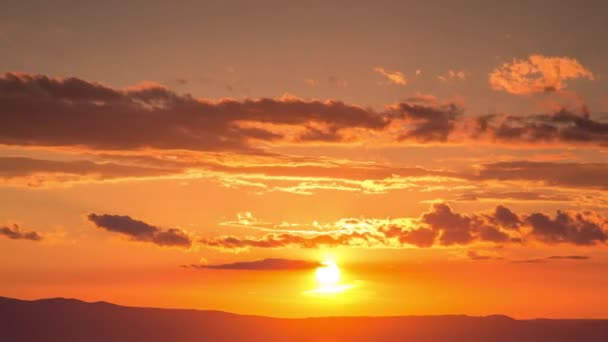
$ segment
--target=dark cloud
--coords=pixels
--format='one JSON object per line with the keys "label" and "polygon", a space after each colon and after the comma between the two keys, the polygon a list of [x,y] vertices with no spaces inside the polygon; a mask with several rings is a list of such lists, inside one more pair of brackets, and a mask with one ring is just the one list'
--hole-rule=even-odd
{"label": "dark cloud", "polygon": [[493,212],[485,213],[459,214],[455,212],[446,203],[438,203],[433,205],[430,211],[422,214],[418,220],[418,224],[413,227],[394,225],[379,227],[378,232],[382,234],[388,239],[396,238],[399,242],[420,247],[430,247],[436,244],[448,246],[453,245],[466,245],[476,242],[490,242],[499,244],[508,243],[524,243],[527,237],[549,244],[562,243],[581,245],[589,245],[606,242],[608,238],[607,228],[608,222],[597,214],[589,212],[569,213],[558,211],[554,219],[544,213],[518,214],[503,206],[497,206]]}
{"label": "dark cloud", "polygon": [[399,235],[399,239],[400,243],[414,245],[420,247],[428,247],[432,246],[434,242],[437,235],[437,232],[432,229],[424,228],[420,228],[411,230],[404,231]]}
{"label": "dark cloud", "polygon": [[432,210],[422,215],[420,221],[425,224],[439,235],[439,242],[443,245],[452,245],[457,244],[464,245],[476,241],[485,241],[498,243],[513,242],[519,242],[519,237],[513,237],[507,232],[501,229],[507,228],[507,231],[518,227],[519,222],[519,218],[508,209],[502,206],[498,206],[493,213],[487,214],[474,214],[466,215],[453,212],[447,204],[441,203],[433,205]]}
{"label": "dark cloud", "polygon": [[169,246],[189,248],[192,244],[192,240],[186,233],[179,229],[171,228],[164,230],[141,221],[132,218],[128,216],[112,215],[105,215],[89,214],[87,218],[98,227],[111,232],[123,234],[136,241],[150,242],[162,246]]}
{"label": "dark cloud", "polygon": [[580,245],[592,245],[598,243],[605,243],[608,237],[604,227],[608,225],[606,221],[602,222],[582,213],[569,213],[558,211],[554,218],[542,213],[534,213],[526,217],[525,222],[531,226],[533,235],[540,240],[550,244],[557,243],[570,243]]}
{"label": "dark cloud", "polygon": [[520,227],[521,221],[519,217],[509,209],[499,204],[496,208],[492,217],[500,226],[509,229],[516,229]]}
{"label": "dark cloud", "polygon": [[553,143],[572,144],[570,143],[608,145],[608,122],[592,119],[588,112],[576,113],[565,108],[553,113],[526,116],[502,115],[491,115],[481,116],[475,119],[475,127],[472,134],[480,139],[487,138],[492,141],[517,144],[528,143]]}
{"label": "dark cloud", "polygon": [[470,242],[474,239],[473,234],[473,225],[474,223],[471,218],[459,214],[453,213],[450,207],[445,204],[435,204],[430,212],[423,214],[421,218],[422,222],[427,224],[434,230],[441,233],[439,240],[443,245],[462,244],[466,244]]}
{"label": "dark cloud", "polygon": [[12,239],[18,240],[20,239],[25,240],[38,241],[42,240],[42,236],[38,233],[34,231],[21,231],[18,225],[13,225],[13,227],[0,227],[0,235]]}
{"label": "dark cloud", "polygon": [[[283,138],[283,134],[273,132],[255,125],[271,124],[304,127],[323,126],[338,134],[345,129],[358,128],[376,130],[384,128],[388,123],[387,118],[372,111],[335,101],[305,101],[295,98],[247,100],[242,101],[228,100],[213,102],[199,100],[187,95],[179,95],[158,84],[148,84],[126,89],[117,89],[75,78],[58,79],[40,75],[8,73],[0,78],[0,143],[9,145],[82,146],[97,149],[117,150],[150,148],[161,149],[179,149],[203,151],[222,150],[251,151],[250,138],[270,141]],[[242,122],[255,124],[254,127],[241,126]],[[316,134],[304,131],[309,138]],[[329,138],[317,135],[318,140]]]}
{"label": "dark cloud", "polygon": [[455,130],[458,119],[462,117],[463,110],[454,104],[440,105],[426,105],[405,103],[401,103],[393,107],[398,117],[404,120],[408,125],[405,130],[397,139],[398,141],[411,140],[422,142],[446,142],[451,133]]}
{"label": "dark cloud", "polygon": [[252,270],[256,271],[260,270],[264,271],[269,270],[297,270],[314,269],[323,266],[320,262],[300,260],[273,258],[268,258],[266,259],[252,261],[238,262],[223,264],[200,264],[186,265],[185,267],[204,269],[214,269],[237,270]]}
{"label": "dark cloud", "polygon": [[405,229],[397,225],[389,225],[391,226],[379,227],[378,231],[383,234],[387,238],[397,238],[401,244],[406,244],[413,245],[419,247],[430,247],[434,244],[437,234],[436,230],[425,228]]}
{"label": "dark cloud", "polygon": [[483,164],[476,175],[472,177],[473,179],[484,180],[515,180],[536,181],[551,186],[555,186],[581,188],[587,188],[608,189],[608,164],[604,163],[570,163],[548,162],[511,161]]}
{"label": "dark cloud", "polygon": [[587,260],[591,258],[589,256],[573,255],[568,255],[564,256],[559,255],[555,256],[551,256],[547,258],[549,259],[566,260]]}
{"label": "dark cloud", "polygon": [[452,103],[442,104],[429,97],[430,101],[422,102],[414,98],[391,106],[380,112],[339,101],[304,100],[291,96],[274,99],[269,98],[237,100],[228,99],[212,102],[177,93],[159,84],[149,83],[125,89],[119,89],[76,78],[52,78],[47,76],[16,73],[7,73],[0,77],[0,144],[28,146],[67,146],[106,150],[128,150],[147,149],[209,151],[233,151],[241,153],[262,153],[259,142],[280,142],[303,143],[313,141],[340,143],[357,142],[377,133],[394,141],[428,143],[475,140],[513,144],[538,143],[596,144],[603,145],[608,144],[608,122],[592,118],[584,107],[580,114],[564,109],[554,113],[524,116],[504,115],[465,116],[463,108]]}
{"label": "dark cloud", "polygon": [[478,228],[479,239],[483,241],[489,241],[498,243],[502,243],[510,241],[511,239],[510,235],[502,231],[498,228],[491,226],[485,225]]}
{"label": "dark cloud", "polygon": [[515,263],[523,263],[532,264],[545,263],[546,261],[546,259],[534,258],[533,259],[529,259],[513,260],[510,262]]}
{"label": "dark cloud", "polygon": [[564,256],[558,255],[554,256],[551,256],[544,258],[522,259],[520,260],[514,260],[510,262],[517,263],[544,263],[548,261],[546,260],[576,260],[580,261],[584,260],[588,260],[591,258],[587,256],[575,255],[566,255]]}

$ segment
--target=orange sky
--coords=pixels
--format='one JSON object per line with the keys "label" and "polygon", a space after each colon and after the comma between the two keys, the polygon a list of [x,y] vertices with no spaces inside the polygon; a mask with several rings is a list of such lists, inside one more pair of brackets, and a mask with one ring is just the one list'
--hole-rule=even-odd
{"label": "orange sky", "polygon": [[[601,2],[572,10],[573,5],[542,1],[529,5],[437,2],[301,3],[230,1],[186,4],[178,8],[160,4],[70,4],[29,1],[15,3],[0,15],[0,219],[0,295],[22,298],[67,297],[132,305],[210,309],[275,316],[445,314],[505,314],[517,317],[607,317],[608,211],[608,108],[606,25]],[[315,280],[315,271],[330,259],[338,265],[342,276],[331,293],[317,293],[324,285]]]}

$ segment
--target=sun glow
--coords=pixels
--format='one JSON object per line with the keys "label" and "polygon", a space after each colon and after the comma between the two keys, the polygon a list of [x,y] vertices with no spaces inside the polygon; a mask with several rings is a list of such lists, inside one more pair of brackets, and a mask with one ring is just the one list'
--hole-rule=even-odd
{"label": "sun glow", "polygon": [[343,292],[354,287],[354,285],[341,283],[341,271],[337,264],[332,260],[328,260],[321,262],[322,266],[318,267],[315,272],[315,276],[317,284],[317,288],[305,292],[305,294],[335,294]]}
{"label": "sun glow", "polygon": [[326,261],[321,264],[324,265],[316,269],[316,279],[319,285],[323,287],[329,286],[331,285],[335,285],[339,282],[340,278],[340,270],[336,264],[332,261]]}

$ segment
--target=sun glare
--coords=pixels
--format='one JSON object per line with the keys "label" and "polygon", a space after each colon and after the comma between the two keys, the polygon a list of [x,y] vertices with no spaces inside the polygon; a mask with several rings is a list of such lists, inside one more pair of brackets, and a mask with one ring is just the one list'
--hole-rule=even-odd
{"label": "sun glare", "polygon": [[323,265],[316,269],[315,276],[317,284],[317,288],[303,292],[306,294],[313,295],[315,294],[328,295],[340,293],[350,289],[354,287],[354,285],[341,283],[341,274],[340,269],[336,263],[332,260],[327,260],[321,263]]}
{"label": "sun glare", "polygon": [[334,285],[338,283],[340,279],[340,270],[336,264],[332,261],[326,261],[321,264],[324,265],[316,269],[316,280],[320,286],[329,286]]}

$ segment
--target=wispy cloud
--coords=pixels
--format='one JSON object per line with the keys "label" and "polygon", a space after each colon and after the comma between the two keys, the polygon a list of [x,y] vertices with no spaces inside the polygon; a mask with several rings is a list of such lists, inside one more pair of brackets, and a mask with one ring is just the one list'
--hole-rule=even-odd
{"label": "wispy cloud", "polygon": [[467,79],[467,76],[465,72],[461,70],[455,70],[449,69],[446,74],[442,75],[438,75],[437,78],[440,81],[446,83],[452,81],[463,81]]}
{"label": "wispy cloud", "polygon": [[390,71],[385,69],[381,67],[374,67],[373,70],[381,75],[392,84],[404,86],[407,85],[407,80],[405,76],[402,72],[398,71]]}
{"label": "wispy cloud", "polygon": [[183,265],[187,268],[204,269],[237,270],[266,271],[275,271],[298,270],[314,269],[323,266],[320,262],[301,260],[274,258],[269,258],[253,261],[244,261],[222,264],[199,264]]}

